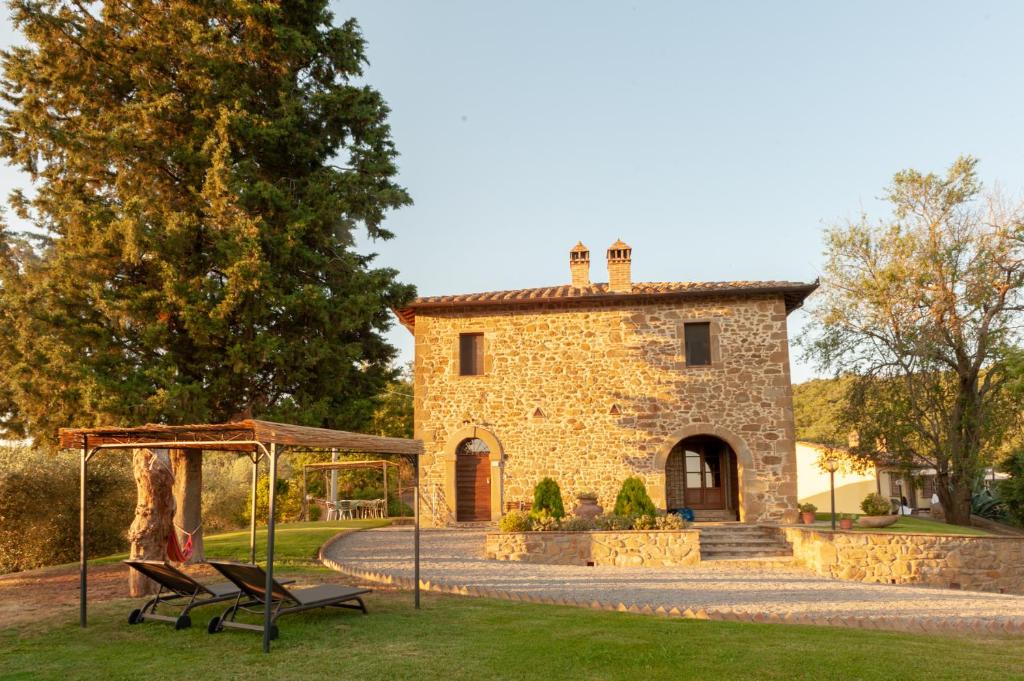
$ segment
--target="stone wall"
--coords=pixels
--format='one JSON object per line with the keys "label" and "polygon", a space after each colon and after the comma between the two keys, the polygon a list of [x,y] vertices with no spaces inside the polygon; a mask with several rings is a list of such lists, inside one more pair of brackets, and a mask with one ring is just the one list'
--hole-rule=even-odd
{"label": "stone wall", "polygon": [[842,531],[832,532],[789,527],[777,529],[792,546],[795,562],[820,575],[846,580],[892,584],[917,584],[947,588],[956,585],[961,589],[1024,594],[1024,537],[988,537]]}
{"label": "stone wall", "polygon": [[661,531],[627,531],[559,532],[555,531],[487,534],[485,544],[485,555],[488,559],[564,565],[586,565],[590,563],[601,566],[658,567],[695,565],[700,562],[700,534],[698,530],[665,530]]}
{"label": "stone wall", "polygon": [[[508,502],[531,500],[534,485],[546,475],[560,483],[567,508],[579,492],[596,491],[603,506],[610,510],[622,481],[633,474],[642,478],[657,506],[665,506],[665,462],[671,448],[684,437],[708,433],[726,440],[738,454],[740,519],[750,522],[775,521],[796,504],[796,479],[786,314],[781,295],[755,296],[651,302],[549,303],[526,307],[459,309],[418,309],[416,318],[415,403],[415,436],[425,441],[421,480],[426,524],[442,525],[455,519],[454,450],[465,437],[485,435],[499,452],[492,452],[492,519],[497,519]],[[690,367],[685,365],[682,324],[688,320],[712,323],[712,366]],[[459,376],[458,360],[459,333],[484,333],[484,376]]]}

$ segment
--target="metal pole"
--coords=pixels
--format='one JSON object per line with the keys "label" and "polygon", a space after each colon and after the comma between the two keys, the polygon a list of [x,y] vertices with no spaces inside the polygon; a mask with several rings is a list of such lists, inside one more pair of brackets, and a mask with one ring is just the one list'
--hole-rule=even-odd
{"label": "metal pole", "polygon": [[309,512],[307,486],[307,475],[306,466],[303,464],[302,475],[302,518],[305,522],[309,520]]}
{"label": "metal pole", "polygon": [[414,589],[415,608],[420,610],[420,520],[419,497],[419,481],[418,456],[414,456],[413,460],[414,482],[414,506],[413,510],[414,516]]}
{"label": "metal pole", "polygon": [[80,462],[80,593],[80,627],[85,628],[87,624],[87,578],[86,523],[87,499],[86,493],[88,448],[87,443],[87,436],[83,436],[83,444]]}
{"label": "metal pole", "polygon": [[[330,473],[330,497],[332,508],[337,509],[338,503],[338,493],[337,489],[338,477],[338,472],[336,469],[332,469]],[[336,449],[332,449],[331,458],[332,463],[336,463],[338,459],[338,452]]]}
{"label": "metal pole", "polygon": [[831,528],[833,532],[836,530],[836,522],[835,499],[835,488],[834,479],[835,469],[830,470],[830,482],[831,504]]}
{"label": "metal pole", "polygon": [[384,512],[384,517],[390,517],[389,508],[388,475],[387,474],[387,462],[382,463],[382,468],[384,492],[385,505]]}
{"label": "metal pole", "polygon": [[277,443],[271,443],[270,448],[268,503],[267,537],[266,542],[266,577],[264,603],[263,651],[267,654],[270,650],[272,619],[272,601],[274,554],[275,506],[278,447]]}
{"label": "metal pole", "polygon": [[256,560],[256,528],[258,471],[259,453],[254,450],[252,461],[253,461],[251,491],[251,506],[250,510],[251,514],[250,533],[250,563],[255,564]]}

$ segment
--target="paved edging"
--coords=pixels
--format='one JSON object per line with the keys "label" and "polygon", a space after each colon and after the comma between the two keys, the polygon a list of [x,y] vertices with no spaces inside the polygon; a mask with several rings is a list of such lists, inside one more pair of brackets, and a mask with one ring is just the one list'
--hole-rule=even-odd
{"label": "paved edging", "polygon": [[[421,590],[454,595],[498,599],[517,602],[578,607],[596,610],[626,612],[674,618],[754,623],[832,626],[870,630],[885,630],[915,633],[1007,634],[1024,635],[1024,618],[977,618],[953,619],[944,617],[836,616],[791,612],[784,615],[745,612],[721,608],[702,608],[654,607],[599,600],[587,601],[565,598],[554,598],[504,590],[481,589],[471,586],[420,579]],[[326,567],[355,578],[408,590],[414,589],[414,580],[381,572],[363,570],[344,564],[326,555],[327,550],[350,533],[346,532],[333,537],[321,547],[317,557]]]}

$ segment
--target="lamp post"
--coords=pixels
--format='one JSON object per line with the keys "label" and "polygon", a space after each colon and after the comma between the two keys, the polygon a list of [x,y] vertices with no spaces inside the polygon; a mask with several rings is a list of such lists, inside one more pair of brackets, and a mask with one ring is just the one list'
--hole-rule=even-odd
{"label": "lamp post", "polygon": [[830,475],[830,490],[831,512],[831,528],[834,533],[836,529],[835,490],[834,476],[839,465],[838,461],[833,458],[829,458],[824,461],[824,466]]}

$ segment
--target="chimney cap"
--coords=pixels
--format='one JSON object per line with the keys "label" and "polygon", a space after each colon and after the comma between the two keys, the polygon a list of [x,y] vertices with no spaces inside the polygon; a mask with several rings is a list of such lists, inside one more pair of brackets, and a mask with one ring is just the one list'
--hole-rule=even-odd
{"label": "chimney cap", "polygon": [[579,240],[578,243],[572,248],[570,252],[578,253],[585,252],[589,253],[589,249]]}
{"label": "chimney cap", "polygon": [[609,250],[614,249],[627,249],[631,250],[631,247],[620,239],[617,239],[609,248]]}

